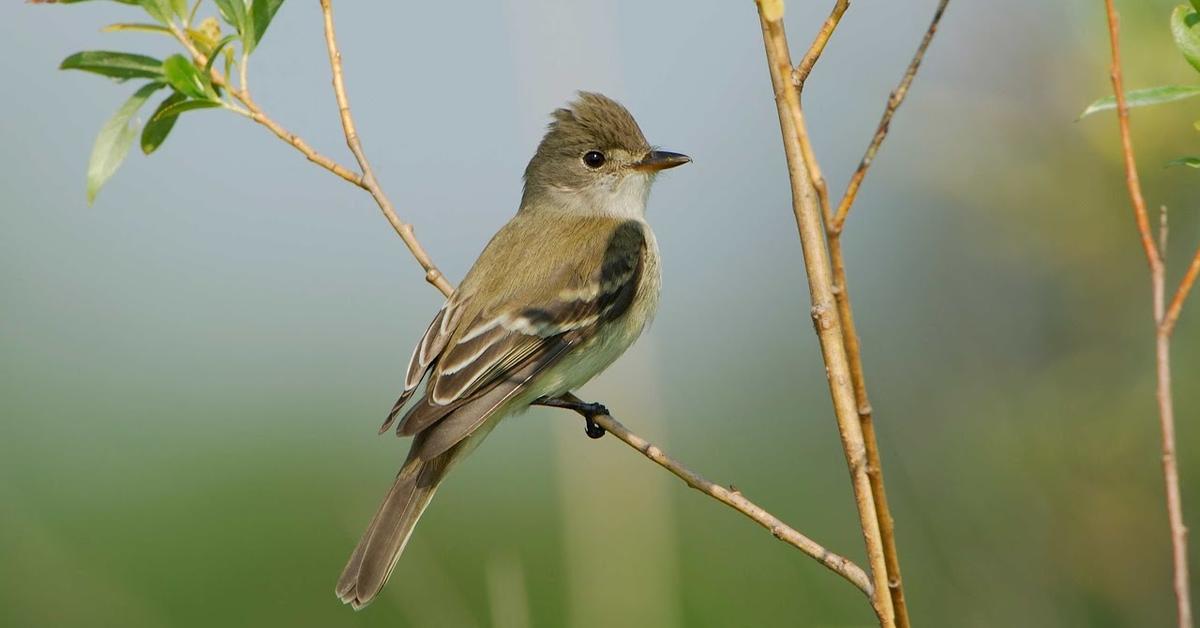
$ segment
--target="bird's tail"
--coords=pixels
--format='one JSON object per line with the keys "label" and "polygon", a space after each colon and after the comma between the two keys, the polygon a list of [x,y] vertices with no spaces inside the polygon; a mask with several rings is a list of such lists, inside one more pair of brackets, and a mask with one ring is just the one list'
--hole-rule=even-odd
{"label": "bird's tail", "polygon": [[337,583],[336,592],[340,599],[358,610],[370,603],[388,580],[417,522],[426,508],[445,475],[456,452],[452,450],[427,461],[417,461],[403,468],[363,535]]}

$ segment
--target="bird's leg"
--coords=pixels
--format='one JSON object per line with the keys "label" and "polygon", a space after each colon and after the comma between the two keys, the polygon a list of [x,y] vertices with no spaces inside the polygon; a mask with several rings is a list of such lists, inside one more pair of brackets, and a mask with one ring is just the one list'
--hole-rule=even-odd
{"label": "bird's leg", "polygon": [[609,414],[608,409],[601,403],[583,401],[570,392],[558,397],[549,398],[543,397],[534,401],[532,405],[538,405],[571,410],[582,416],[585,421],[585,433],[594,440],[602,437],[606,434],[606,430],[595,422],[595,417]]}

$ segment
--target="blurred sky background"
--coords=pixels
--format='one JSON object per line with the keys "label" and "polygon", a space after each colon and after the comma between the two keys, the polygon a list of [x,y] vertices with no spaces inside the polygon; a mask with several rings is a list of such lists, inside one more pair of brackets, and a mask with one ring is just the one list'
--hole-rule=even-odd
{"label": "blurred sky background", "polygon": [[[97,130],[133,89],[91,75],[56,71],[60,59],[85,48],[174,53],[165,37],[97,32],[106,23],[145,20],[135,9],[104,1],[68,7],[0,4],[0,72],[6,78],[0,114],[0,626],[667,626],[871,626],[873,618],[860,592],[740,516],[700,495],[614,439],[588,441],[577,417],[542,409],[507,423],[442,487],[380,600],[355,614],[332,595],[336,578],[408,446],[374,431],[397,394],[410,349],[441,302],[367,195],[311,164],[259,126],[221,110],[187,114],[152,159],[134,152],[90,208],[85,204],[84,169]],[[918,626],[1165,626],[1174,620],[1154,395],[1148,277],[1125,196],[1112,114],[1074,121],[1086,103],[1108,93],[1106,36],[1100,0],[954,2],[850,218],[844,243],[913,618]],[[662,307],[654,328],[616,367],[580,391],[710,479],[732,484],[800,530],[861,563],[863,548],[815,338],[759,26],[753,2],[508,0],[504,2],[334,3],[351,104],[378,178],[442,269],[456,281],[520,200],[520,175],[549,117],[579,89],[603,91],[629,106],[652,143],[693,156],[695,163],[660,177],[649,207],[665,261]],[[856,0],[809,82],[806,117],[832,190],[840,194],[936,4]],[[252,91],[267,112],[323,152],[349,165],[332,93],[317,1],[285,3],[250,66]],[[1150,205],[1171,207],[1174,278],[1200,237],[1196,170],[1162,168],[1169,158],[1197,152],[1196,100],[1134,113],[1135,140]],[[1200,304],[1194,296],[1177,329],[1174,360],[1185,511],[1195,528],[1200,516]],[[1199,80],[1175,51],[1166,24],[1173,1],[1120,1],[1129,88]],[[791,2],[785,19],[797,60],[833,2]]]}

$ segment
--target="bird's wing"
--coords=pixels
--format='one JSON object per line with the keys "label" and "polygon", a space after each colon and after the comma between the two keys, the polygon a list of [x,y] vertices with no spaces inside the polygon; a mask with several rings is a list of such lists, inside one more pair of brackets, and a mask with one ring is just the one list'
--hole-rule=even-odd
{"label": "bird's wing", "polygon": [[459,293],[455,293],[446,302],[435,316],[422,338],[414,348],[406,373],[403,390],[378,432],[383,433],[392,425],[402,408],[416,391],[418,386],[446,346],[466,308],[466,303]]}
{"label": "bird's wing", "polygon": [[[466,292],[459,302],[453,297],[436,317],[413,356],[405,383],[406,389],[389,420],[389,424],[427,370],[430,374],[424,397],[398,422],[398,435],[418,434],[436,426],[436,432],[424,436],[419,456],[425,460],[442,453],[477,429],[501,404],[523,390],[532,379],[571,350],[628,310],[639,285],[647,241],[642,223],[614,221],[605,241],[568,248],[569,260],[530,251],[508,260],[488,259],[487,250],[476,265],[506,262],[523,267],[488,266],[487,272],[508,272],[531,278],[534,285],[520,285],[510,289],[501,303],[478,303],[478,292]],[[469,275],[463,290],[473,286]]]}

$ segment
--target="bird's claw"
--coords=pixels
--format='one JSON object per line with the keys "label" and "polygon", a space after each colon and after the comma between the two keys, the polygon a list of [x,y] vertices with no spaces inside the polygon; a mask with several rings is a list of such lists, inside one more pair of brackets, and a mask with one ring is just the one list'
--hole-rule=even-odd
{"label": "bird's claw", "polygon": [[592,416],[585,416],[585,432],[589,438],[596,439],[602,438],[607,433],[606,430],[595,422]]}
{"label": "bird's claw", "polygon": [[566,399],[558,397],[550,398],[543,397],[536,400],[533,404],[572,410],[585,418],[585,432],[591,439],[599,439],[607,433],[605,429],[595,422],[595,417],[609,415],[609,411],[603,404],[594,402],[590,403],[580,401],[576,399]]}
{"label": "bird's claw", "polygon": [[575,408],[577,412],[583,415],[585,420],[585,432],[589,438],[598,439],[603,437],[607,433],[605,429],[595,422],[595,417],[609,415],[608,409],[601,403],[591,402],[593,403],[581,403]]}

